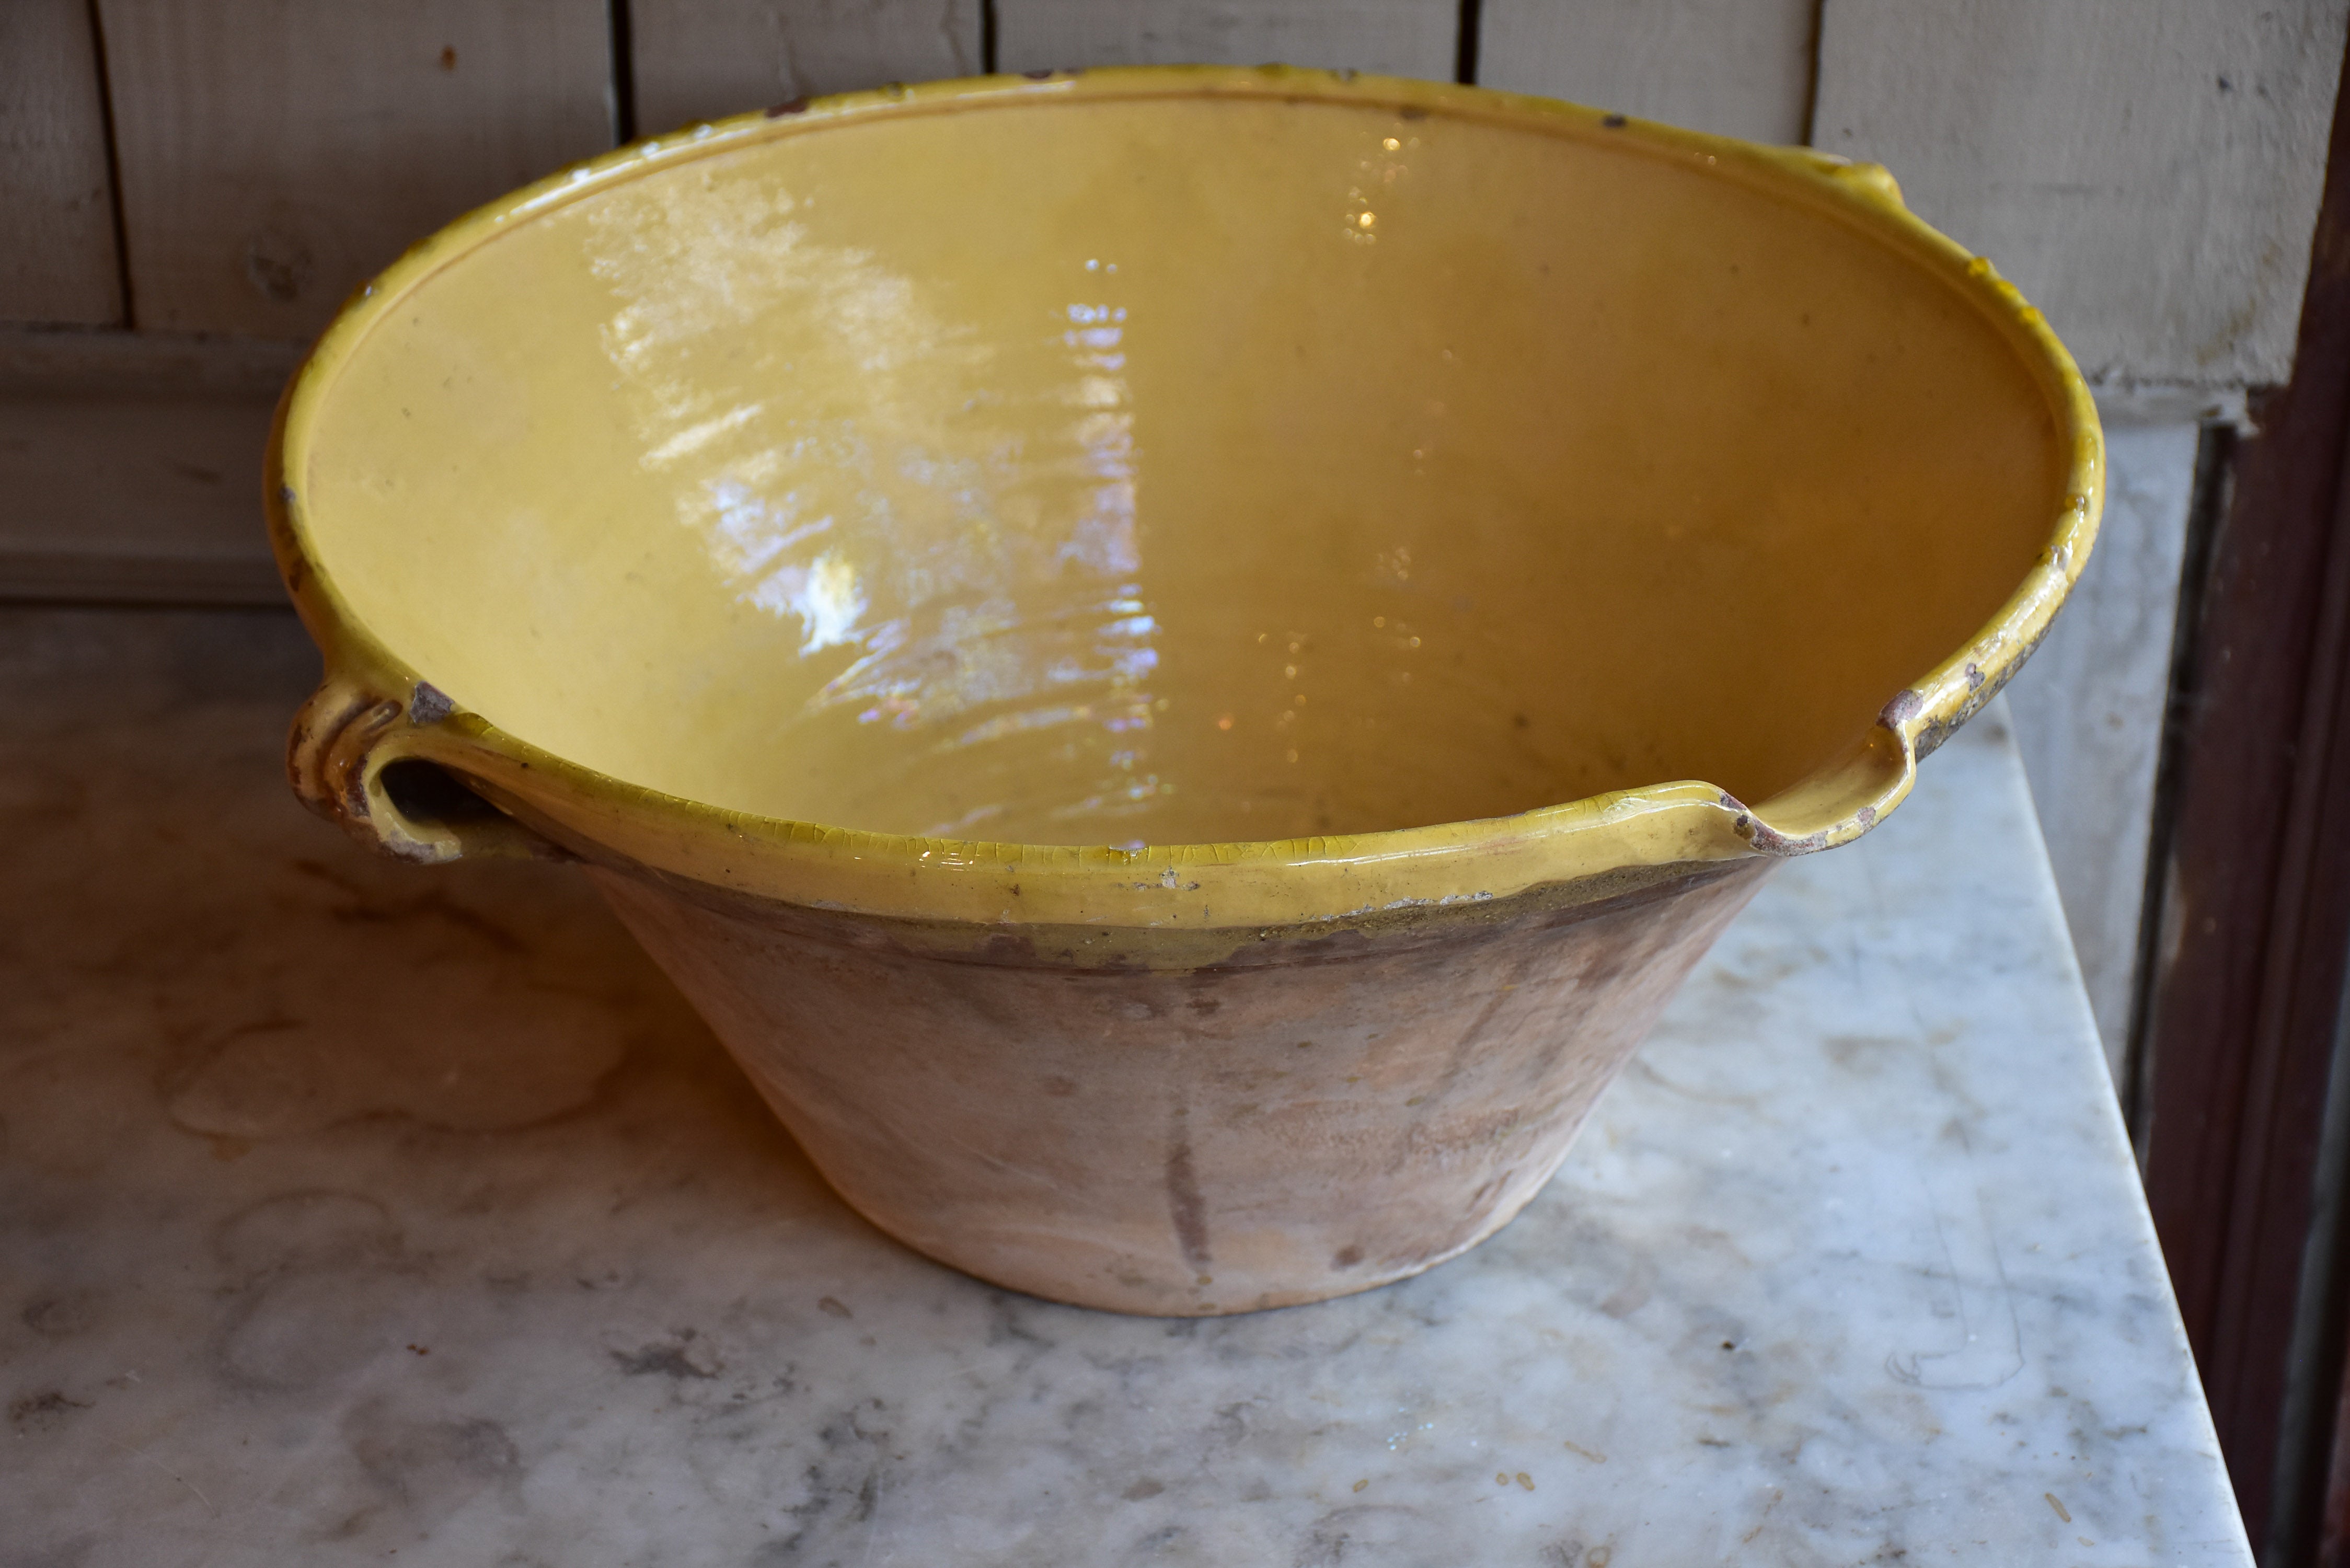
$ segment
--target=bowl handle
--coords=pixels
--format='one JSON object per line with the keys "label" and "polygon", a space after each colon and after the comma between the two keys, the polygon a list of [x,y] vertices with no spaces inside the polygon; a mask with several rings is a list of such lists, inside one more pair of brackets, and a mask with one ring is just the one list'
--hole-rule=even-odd
{"label": "bowl handle", "polygon": [[379,852],[413,862],[435,865],[466,857],[571,858],[569,853],[496,805],[463,764],[467,752],[462,731],[480,726],[469,714],[452,725],[456,710],[449,698],[427,682],[417,681],[406,702],[384,695],[365,683],[331,672],[297,713],[289,739],[288,771],[293,788],[304,804]]}

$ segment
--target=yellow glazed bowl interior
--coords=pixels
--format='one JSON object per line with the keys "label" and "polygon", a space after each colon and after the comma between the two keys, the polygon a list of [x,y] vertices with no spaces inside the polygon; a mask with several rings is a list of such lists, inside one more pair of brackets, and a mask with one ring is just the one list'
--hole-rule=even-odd
{"label": "yellow glazed bowl interior", "polygon": [[[1108,71],[868,94],[660,138],[549,182],[457,224],[378,279],[325,339],[281,415],[277,542],[291,584],[349,700],[398,705],[347,784],[392,847],[435,859],[468,841],[386,793],[385,760],[435,760],[551,836],[589,837],[661,870],[849,908],[999,919],[1024,874],[1045,914],[1134,923],[1315,917],[1395,901],[1495,893],[1617,865],[1825,846],[1863,830],[1905,793],[1917,756],[1993,691],[2042,630],[2085,556],[2100,493],[2095,420],[2062,348],[1991,270],[1908,215],[1885,173],[1482,91],[1299,71]],[[1134,904],[1127,864],[1149,845],[1151,898],[1208,864],[1224,878],[1182,904]],[[922,880],[944,857],[984,886],[966,898]]]}

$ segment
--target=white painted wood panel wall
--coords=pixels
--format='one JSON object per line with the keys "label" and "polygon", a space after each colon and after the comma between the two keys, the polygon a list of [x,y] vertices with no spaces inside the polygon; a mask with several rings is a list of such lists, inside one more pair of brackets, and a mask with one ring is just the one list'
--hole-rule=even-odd
{"label": "white painted wood panel wall", "polygon": [[630,0],[629,19],[636,130],[642,135],[806,97],[878,87],[891,81],[921,81],[979,74],[983,69],[983,0]]}
{"label": "white painted wood panel wall", "polygon": [[306,338],[321,327],[348,292],[415,240],[471,207],[566,163],[613,143],[609,36],[604,0],[413,0],[399,5],[326,5],[315,0],[99,0],[112,102],[132,302],[139,326],[166,331]]}
{"label": "white painted wood panel wall", "polygon": [[1557,98],[1726,135],[1775,143],[1798,143],[1805,138],[1811,99],[1817,0],[1484,0],[1480,28],[1478,80],[1485,86]]}
{"label": "white painted wood panel wall", "polygon": [[1201,63],[1252,65],[1274,62],[1449,80],[1456,74],[1460,8],[1454,0],[996,0],[998,67],[1009,71],[1126,64]]}
{"label": "white painted wood panel wall", "polygon": [[2345,0],[1824,0],[1814,145],[1893,168],[1912,209],[1985,255],[2041,306],[2094,380],[2215,387],[2287,379],[2344,46]]}

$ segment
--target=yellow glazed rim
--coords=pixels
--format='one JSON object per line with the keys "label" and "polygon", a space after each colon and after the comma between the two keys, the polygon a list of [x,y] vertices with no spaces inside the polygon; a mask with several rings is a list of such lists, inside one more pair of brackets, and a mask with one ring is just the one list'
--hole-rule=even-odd
{"label": "yellow glazed rim", "polygon": [[[415,246],[353,297],[318,341],[281,401],[269,452],[266,501],[277,563],[302,618],[325,654],[326,680],[296,724],[289,763],[298,794],[390,853],[429,863],[471,855],[545,852],[546,839],[655,874],[795,905],[933,922],[1187,929],[1347,925],[1576,883],[1618,885],[1627,871],[1814,851],[1857,838],[1908,794],[1918,762],[1994,694],[2038,642],[2085,565],[2102,513],[2104,446],[2095,406],[2073,360],[2035,310],[1992,267],[1910,214],[1887,171],[1803,149],[1760,147],[1537,98],[1454,85],[1284,67],[1169,67],[975,78],[806,100],[649,139],[569,168],[466,215]],[[2033,370],[2072,454],[2043,553],[2000,611],[1956,652],[1894,694],[1859,750],[1773,798],[1751,807],[1702,781],[1665,782],[1501,817],[1350,836],[1128,849],[998,844],[877,834],[735,812],[634,785],[547,753],[457,707],[372,636],[316,560],[300,484],[321,408],[344,366],[410,289],[518,224],[657,169],[865,118],[1158,97],[1274,99],[1420,111],[1627,148],[1804,202],[1910,256],[1975,306]],[[409,759],[439,764],[504,810],[506,817],[403,811],[383,770]]]}

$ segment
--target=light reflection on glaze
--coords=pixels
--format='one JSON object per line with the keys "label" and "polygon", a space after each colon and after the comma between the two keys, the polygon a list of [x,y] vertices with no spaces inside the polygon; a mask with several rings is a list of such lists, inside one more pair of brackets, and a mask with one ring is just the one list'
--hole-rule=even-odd
{"label": "light reflection on glaze", "polygon": [[[1322,621],[1289,633],[1292,656],[1320,637],[1326,705],[1311,707],[1315,675],[1288,663],[1273,702],[1175,713],[1152,690],[1163,626],[1144,595],[1130,313],[1115,261],[1087,257],[1080,288],[1025,337],[1002,321],[962,323],[941,284],[918,285],[859,248],[816,238],[815,198],[770,184],[715,202],[675,182],[666,201],[633,194],[596,213],[593,266],[619,301],[602,333],[650,468],[677,479],[668,491],[734,600],[787,625],[817,681],[772,722],[780,754],[827,755],[836,777],[868,778],[874,789],[816,815],[857,821],[888,794],[896,831],[1137,845],[1177,785],[1159,754],[1162,717],[1240,742],[1203,753],[1195,738],[1164,737],[1185,775],[1185,809],[1236,814],[1271,835],[1332,831],[1360,815],[1331,772],[1336,757],[1367,753],[1383,722],[1358,691],[1366,657],[1383,666],[1387,691],[1411,695],[1418,634],[1370,638]],[[1347,240],[1367,244],[1419,140],[1389,134],[1353,156]],[[1352,541],[1365,586],[1411,597],[1416,508]],[[1360,454],[1369,467],[1394,467],[1405,445],[1417,473],[1446,417],[1443,400],[1421,399],[1410,429]],[[875,733],[921,737],[915,746],[858,747],[807,729],[844,721]],[[1187,605],[1184,649],[1196,664],[1202,636],[1250,636]],[[1455,642],[1492,640],[1455,602]],[[785,337],[757,330],[781,317],[799,329]],[[1443,770],[1440,747],[1408,771]],[[1498,699],[1462,692],[1480,710]]]}
{"label": "light reflection on glaze", "polygon": [[[677,185],[660,185],[609,202],[595,213],[592,267],[620,302],[601,332],[648,469],[673,475],[678,524],[693,533],[736,601],[794,626],[799,657],[838,663],[783,727],[825,722],[835,712],[895,732],[935,731],[932,744],[890,763],[906,774],[968,768],[961,754],[1058,728],[1074,729],[1070,761],[1095,756],[1096,766],[1061,774],[1060,795],[987,798],[925,828],[964,836],[1012,810],[1062,824],[1081,838],[1094,819],[1131,815],[1172,789],[1149,765],[1159,624],[1141,596],[1134,405],[1127,371],[1126,306],[1100,295],[1118,265],[1089,260],[1088,296],[1072,301],[1031,345],[988,341],[864,251],[813,239],[795,197],[776,189],[717,208]],[[727,381],[708,375],[709,356],[732,338],[756,354],[754,323],[781,311],[816,327],[789,360],[754,358]],[[1059,403],[1069,415],[1045,451],[1024,434],[1015,403]],[[1032,358],[1056,350],[1062,370],[1039,378]],[[1027,789],[1056,786],[1029,771]]]}

